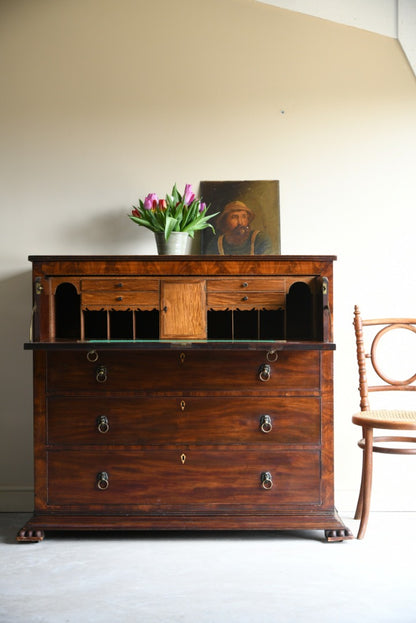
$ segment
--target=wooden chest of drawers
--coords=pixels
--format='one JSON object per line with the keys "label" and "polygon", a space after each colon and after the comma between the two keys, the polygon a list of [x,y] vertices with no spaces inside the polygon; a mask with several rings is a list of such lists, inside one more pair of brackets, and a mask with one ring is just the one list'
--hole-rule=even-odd
{"label": "wooden chest of drawers", "polygon": [[171,529],[324,529],[327,540],[343,540],[352,537],[336,513],[333,497],[332,336],[332,258],[269,256],[259,258],[165,257],[33,257],[34,303],[33,340],[25,346],[34,354],[35,513],[16,538],[21,541],[41,541],[45,530]]}

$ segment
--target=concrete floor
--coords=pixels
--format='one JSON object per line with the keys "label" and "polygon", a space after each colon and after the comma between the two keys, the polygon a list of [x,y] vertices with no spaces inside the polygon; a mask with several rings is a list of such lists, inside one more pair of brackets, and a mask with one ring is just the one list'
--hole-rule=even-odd
{"label": "concrete floor", "polygon": [[[416,623],[416,561],[416,513],[371,513],[366,539],[326,544],[322,532],[308,531],[284,533],[169,533],[165,534],[121,533],[49,533],[43,542],[36,544],[16,544],[14,536],[29,516],[22,513],[2,513],[0,517],[0,623],[282,623],[347,623],[363,621],[367,623]],[[358,524],[349,512],[340,515],[356,535]]]}

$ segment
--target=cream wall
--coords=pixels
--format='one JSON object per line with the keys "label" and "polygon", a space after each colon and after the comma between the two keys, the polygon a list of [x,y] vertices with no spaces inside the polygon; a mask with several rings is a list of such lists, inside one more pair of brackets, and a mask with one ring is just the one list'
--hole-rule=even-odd
{"label": "cream wall", "polygon": [[[2,91],[0,102],[0,201],[2,221],[0,232],[0,367],[1,371],[0,510],[31,509],[32,501],[31,356],[21,348],[28,335],[31,302],[28,254],[109,254],[154,253],[152,235],[135,227],[125,216],[132,203],[151,190],[163,194],[175,182],[199,184],[199,180],[280,179],[283,254],[337,254],[335,303],[336,361],[336,493],[341,505],[350,504],[358,488],[360,453],[355,444],[358,433],[349,420],[358,403],[351,317],[354,303],[358,302],[367,315],[414,315],[416,304],[414,266],[416,103],[415,79],[397,40],[246,0],[2,0],[0,4],[0,56]],[[385,507],[381,497],[381,479],[389,479],[395,508],[416,508],[416,499],[409,500],[405,490],[415,491],[416,480],[408,473],[409,458],[387,462],[402,473],[398,485],[389,476],[385,457],[375,457],[382,471],[375,483],[375,507]]]}

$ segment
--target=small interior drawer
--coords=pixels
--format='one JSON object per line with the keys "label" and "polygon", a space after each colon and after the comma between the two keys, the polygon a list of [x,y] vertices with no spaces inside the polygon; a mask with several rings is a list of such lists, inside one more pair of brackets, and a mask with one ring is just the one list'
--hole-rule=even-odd
{"label": "small interior drawer", "polygon": [[81,293],[81,303],[83,307],[95,306],[99,308],[110,307],[129,307],[138,308],[142,306],[159,308],[159,293],[156,291],[126,291],[120,290],[118,291],[85,291]]}
{"label": "small interior drawer", "polygon": [[271,291],[264,292],[240,290],[238,291],[210,292],[207,296],[207,309],[251,309],[255,308],[264,309],[274,309],[284,307],[285,303],[285,293]]}
{"label": "small interior drawer", "polygon": [[81,280],[81,291],[98,291],[115,290],[116,292],[123,291],[135,291],[139,290],[152,291],[159,291],[159,280],[152,278],[127,278],[122,276],[117,278],[89,278]]}
{"label": "small interior drawer", "polygon": [[210,292],[235,291],[270,291],[285,292],[285,278],[249,277],[242,277],[240,278],[229,278],[207,279],[207,291]]}

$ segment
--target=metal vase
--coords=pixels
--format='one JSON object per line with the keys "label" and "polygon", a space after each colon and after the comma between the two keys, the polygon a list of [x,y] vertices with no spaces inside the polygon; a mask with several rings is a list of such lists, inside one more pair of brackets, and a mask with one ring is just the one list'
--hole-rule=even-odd
{"label": "metal vase", "polygon": [[155,237],[157,249],[159,255],[186,255],[190,253],[191,247],[191,237],[185,232],[173,232],[172,231],[167,241],[163,233],[156,232]]}

